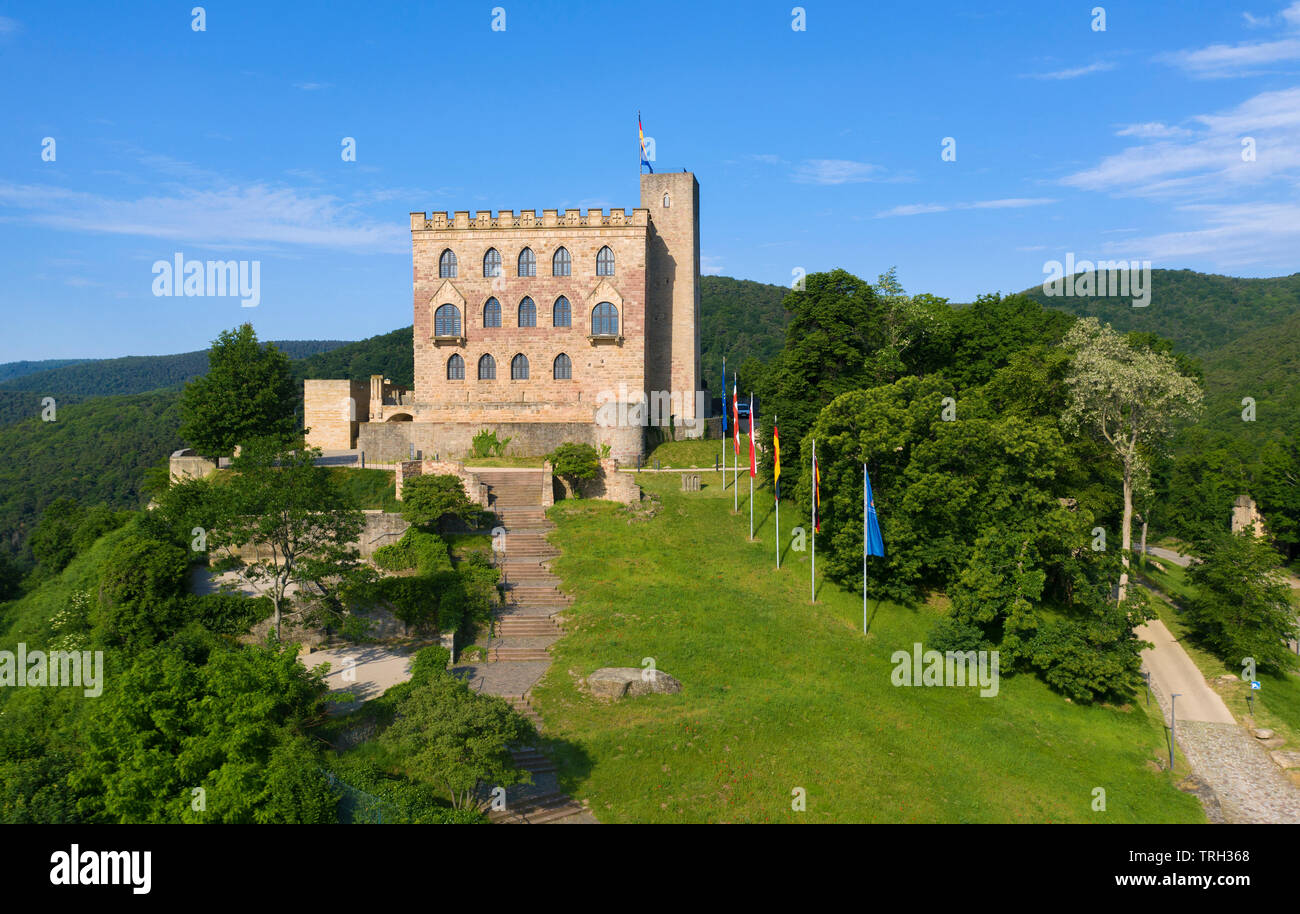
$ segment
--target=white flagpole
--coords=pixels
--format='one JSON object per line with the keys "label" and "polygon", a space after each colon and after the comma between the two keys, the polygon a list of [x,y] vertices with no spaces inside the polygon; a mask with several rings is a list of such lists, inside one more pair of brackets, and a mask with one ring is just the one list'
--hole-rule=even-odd
{"label": "white flagpole", "polygon": [[863,553],[863,634],[867,634],[867,566],[868,534],[867,467],[866,462],[863,466],[864,474],[864,503],[863,526],[864,536]]}
{"label": "white flagpole", "polygon": [[813,471],[812,525],[811,574],[810,582],[812,603],[815,603],[815,547],[817,502],[818,492],[816,456],[814,439],[812,443],[812,467]]}
{"label": "white flagpole", "polygon": [[[725,393],[725,355],[722,360],[723,376],[723,386],[721,392],[722,408],[724,419],[724,432],[726,423],[725,419],[727,407],[727,399]],[[722,465],[722,484],[724,492],[726,487],[725,482],[726,454],[726,437],[724,433],[722,441],[723,458]]]}
{"label": "white flagpole", "polygon": [[[779,479],[774,474],[774,488],[775,510],[776,527],[775,534],[776,556],[776,566],[779,571],[780,565],[780,545],[779,522]],[[774,414],[774,436],[779,434],[777,421],[777,417]],[[776,452],[775,437],[774,439],[774,456]]]}
{"label": "white flagpole", "polygon": [[[753,442],[754,430],[753,405],[753,397],[751,392],[750,404],[749,423],[750,449],[753,454],[755,447],[755,442]],[[750,495],[749,499],[750,517],[750,528],[749,539],[753,542],[753,476],[751,471],[750,480]]]}

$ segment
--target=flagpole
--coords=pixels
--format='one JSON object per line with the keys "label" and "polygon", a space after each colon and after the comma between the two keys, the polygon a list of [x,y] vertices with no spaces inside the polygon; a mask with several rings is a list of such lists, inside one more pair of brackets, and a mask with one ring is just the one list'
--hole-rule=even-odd
{"label": "flagpole", "polygon": [[815,443],[815,438],[812,443],[813,496],[812,501],[812,528],[811,571],[810,583],[811,591],[811,601],[815,604],[815,547],[816,529],[817,473]]}
{"label": "flagpole", "polygon": [[[774,493],[776,526],[775,535],[776,557],[776,567],[779,571],[780,565],[780,545],[779,522],[779,476],[774,464]],[[778,450],[777,440],[775,436],[779,434],[778,429],[777,418],[774,414],[774,456]]]}
{"label": "flagpole", "polygon": [[866,462],[863,466],[864,474],[864,502],[863,525],[864,536],[863,551],[863,634],[867,634],[867,554],[869,541],[868,536],[868,503],[867,488],[868,480]]}
{"label": "flagpole", "polygon": [[750,525],[749,540],[753,542],[753,474],[755,455],[754,428],[753,403],[753,396],[751,392],[750,402],[749,423],[750,430],[749,435],[750,439],[749,443],[751,455],[750,492],[749,497],[750,519]]}
{"label": "flagpole", "polygon": [[723,429],[724,434],[721,441],[722,447],[722,484],[724,492],[726,487],[725,482],[725,473],[726,453],[725,449],[726,439],[726,422],[727,400],[725,393],[725,355],[722,360],[722,365],[723,383],[721,393],[723,421]]}

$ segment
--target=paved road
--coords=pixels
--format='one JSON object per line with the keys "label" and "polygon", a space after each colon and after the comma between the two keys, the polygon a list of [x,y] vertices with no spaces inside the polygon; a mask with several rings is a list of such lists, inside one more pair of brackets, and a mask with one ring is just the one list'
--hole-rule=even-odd
{"label": "paved road", "polygon": [[412,653],[369,645],[346,647],[312,652],[301,657],[304,664],[311,670],[325,663],[331,664],[326,682],[332,694],[349,693],[354,697],[351,701],[331,704],[330,713],[345,713],[356,709],[365,701],[379,697],[391,686],[411,678]]}
{"label": "paved road", "polygon": [[1235,719],[1221,698],[1208,684],[1196,666],[1162,621],[1155,619],[1135,628],[1135,633],[1143,640],[1152,642],[1155,646],[1142,651],[1143,665],[1166,695],[1177,693],[1176,707],[1178,719],[1216,723],[1235,724]]}

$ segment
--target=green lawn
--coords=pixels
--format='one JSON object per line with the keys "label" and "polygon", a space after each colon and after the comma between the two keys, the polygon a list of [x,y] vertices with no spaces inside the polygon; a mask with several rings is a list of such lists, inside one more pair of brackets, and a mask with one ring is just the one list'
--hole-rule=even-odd
{"label": "green lawn", "polygon": [[[724,449],[728,468],[734,465],[736,458],[732,439],[729,435],[726,439],[695,439],[664,442],[654,449],[647,458],[646,466],[652,468],[656,459],[660,461],[660,468],[714,468],[715,462],[720,466],[722,462]],[[740,441],[740,455],[739,462],[742,472],[748,472],[748,435],[742,433]]]}
{"label": "green lawn", "polygon": [[[816,605],[810,603],[808,554],[788,552],[778,573],[768,492],[756,496],[757,541],[748,543],[747,486],[735,515],[730,491],[716,485],[684,494],[672,475],[638,474],[638,482],[662,501],[657,515],[647,519],[610,502],[564,500],[549,512],[559,525],[552,538],[565,552],[552,566],[576,601],[566,613],[568,633],[554,648],[555,662],[532,694],[544,716],[563,785],[606,822],[1204,822],[1198,801],[1172,786],[1186,773],[1182,759],[1172,775],[1156,768],[1167,752],[1164,724],[1139,700],[1123,708],[1072,705],[1031,676],[1004,676],[997,697],[980,698],[976,689],[893,687],[891,653],[925,639],[939,610],[874,604],[871,635],[862,636],[861,596],[822,583]],[[600,666],[640,666],[646,657],[685,684],[682,692],[602,704],[579,691],[578,681]],[[792,790],[806,790],[807,812],[791,811]],[[1107,811],[1091,811],[1096,787],[1106,789]],[[797,519],[782,511],[783,535]]]}
{"label": "green lawn", "polygon": [[338,485],[363,509],[375,509],[391,512],[399,512],[402,504],[395,498],[395,472],[391,470],[350,468],[346,467],[330,467],[328,469]]}
{"label": "green lawn", "polygon": [[484,457],[468,457],[463,460],[464,465],[468,467],[493,468],[498,467],[505,468],[514,467],[541,468],[546,459],[544,455],[539,456],[506,456]]}

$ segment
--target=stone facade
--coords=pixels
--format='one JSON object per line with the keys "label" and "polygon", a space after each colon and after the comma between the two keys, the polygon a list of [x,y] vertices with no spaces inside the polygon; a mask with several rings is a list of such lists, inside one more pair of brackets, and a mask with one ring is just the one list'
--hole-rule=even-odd
{"label": "stone facade", "polygon": [[[538,455],[567,440],[610,446],[612,455],[630,462],[645,452],[644,425],[677,424],[679,435],[701,435],[699,327],[699,188],[692,173],[641,175],[641,206],[633,210],[564,210],[410,214],[413,259],[414,391],[397,390],[378,375],[369,382],[306,381],[305,414],[309,444],[328,449],[359,447],[373,460],[409,458],[412,446],[424,456],[461,457],[469,452],[469,439],[485,428],[512,439],[509,454]],[[599,305],[615,308],[617,331],[597,334],[592,312]],[[499,327],[487,317],[490,300],[500,307]],[[597,269],[602,250],[612,255],[612,269]],[[527,360],[527,377],[515,377],[515,359]],[[560,249],[567,253],[568,271],[554,269]],[[494,362],[494,378],[479,369],[486,355]],[[523,253],[532,252],[533,273],[520,267]],[[442,268],[446,251],[455,256],[455,269]],[[556,368],[561,356],[568,360],[568,378]],[[526,318],[526,299],[535,311],[533,326]],[[499,255],[499,272],[489,268]],[[452,320],[437,322],[438,311]]]}

